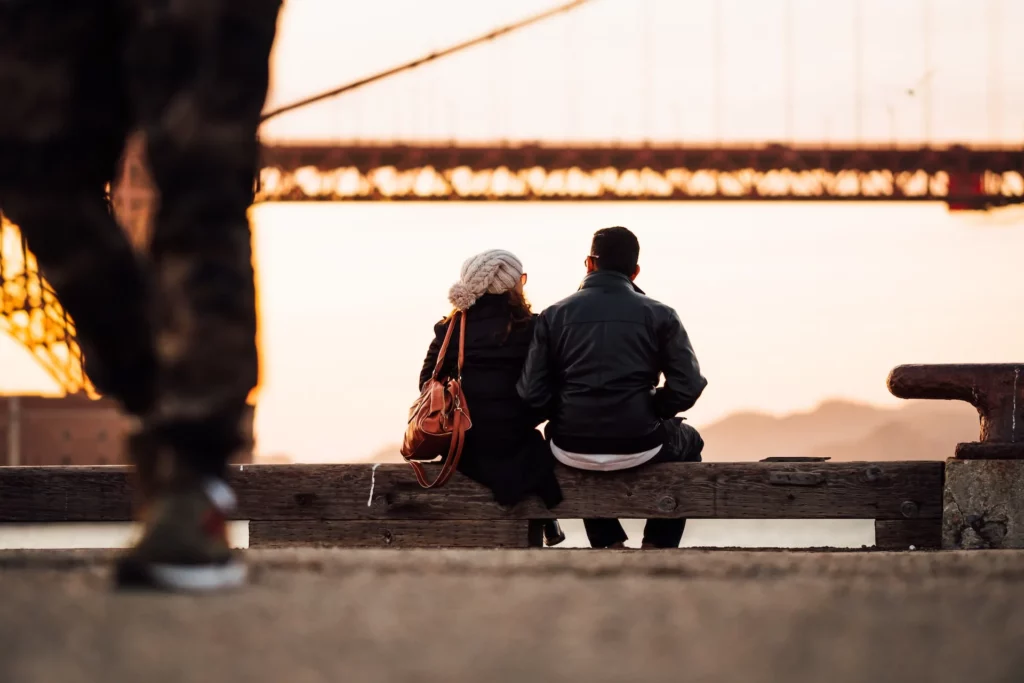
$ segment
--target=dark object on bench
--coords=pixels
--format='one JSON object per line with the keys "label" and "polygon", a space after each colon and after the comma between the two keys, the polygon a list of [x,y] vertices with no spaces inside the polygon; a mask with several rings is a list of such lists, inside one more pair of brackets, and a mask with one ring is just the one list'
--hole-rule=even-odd
{"label": "dark object on bench", "polygon": [[775,456],[766,458],[760,460],[760,462],[822,462],[829,461],[831,457],[795,456]]}
{"label": "dark object on bench", "polygon": [[980,441],[957,444],[955,454],[958,459],[1024,459],[1024,364],[957,364],[953,365],[905,365],[897,367],[889,375],[888,386],[891,393],[900,398],[917,399],[961,400],[969,403],[977,409],[980,417]]}

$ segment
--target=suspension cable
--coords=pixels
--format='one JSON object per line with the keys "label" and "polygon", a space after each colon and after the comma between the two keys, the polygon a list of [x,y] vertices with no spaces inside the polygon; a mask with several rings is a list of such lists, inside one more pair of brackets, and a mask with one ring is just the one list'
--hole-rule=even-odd
{"label": "suspension cable", "polygon": [[554,16],[571,11],[591,1],[592,0],[574,0],[569,2],[474,38],[403,64],[333,89],[277,108],[263,114],[260,119],[261,123],[280,115],[344,93],[436,60],[529,26]]}

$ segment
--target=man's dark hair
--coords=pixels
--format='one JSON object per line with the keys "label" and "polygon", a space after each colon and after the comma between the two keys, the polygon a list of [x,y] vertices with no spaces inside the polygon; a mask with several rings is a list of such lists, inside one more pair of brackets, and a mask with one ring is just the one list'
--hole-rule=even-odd
{"label": "man's dark hair", "polygon": [[639,242],[635,235],[625,227],[616,226],[598,230],[593,237],[590,254],[599,270],[608,270],[618,272],[631,277],[636,270],[639,254]]}

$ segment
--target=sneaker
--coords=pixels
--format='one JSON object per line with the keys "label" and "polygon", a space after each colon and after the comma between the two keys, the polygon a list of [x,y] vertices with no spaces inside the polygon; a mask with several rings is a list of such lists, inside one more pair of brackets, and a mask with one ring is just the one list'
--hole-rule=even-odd
{"label": "sneaker", "polygon": [[226,483],[218,479],[207,479],[157,495],[142,516],[144,531],[141,540],[118,560],[115,580],[120,587],[154,588],[173,591],[204,592],[232,588],[242,585],[246,578],[246,567],[231,548],[227,536],[227,517],[236,505],[235,495]]}

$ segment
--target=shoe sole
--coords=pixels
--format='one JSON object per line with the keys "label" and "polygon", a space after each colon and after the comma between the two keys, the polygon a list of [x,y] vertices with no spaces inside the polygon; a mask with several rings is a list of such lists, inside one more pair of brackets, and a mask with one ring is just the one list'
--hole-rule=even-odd
{"label": "shoe sole", "polygon": [[245,584],[248,573],[246,564],[238,562],[230,562],[225,564],[209,565],[179,565],[154,563],[145,565],[124,564],[117,568],[117,586],[124,588],[152,588],[175,592],[205,593],[237,588]]}

